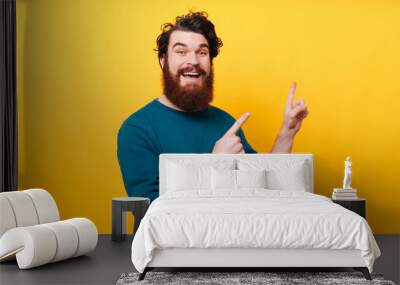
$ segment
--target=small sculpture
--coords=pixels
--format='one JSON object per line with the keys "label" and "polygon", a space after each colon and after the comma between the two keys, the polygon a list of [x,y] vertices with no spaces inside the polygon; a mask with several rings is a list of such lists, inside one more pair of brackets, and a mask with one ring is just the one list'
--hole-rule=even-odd
{"label": "small sculpture", "polygon": [[343,189],[352,189],[351,185],[352,167],[352,162],[349,156],[347,157],[346,158],[344,172]]}

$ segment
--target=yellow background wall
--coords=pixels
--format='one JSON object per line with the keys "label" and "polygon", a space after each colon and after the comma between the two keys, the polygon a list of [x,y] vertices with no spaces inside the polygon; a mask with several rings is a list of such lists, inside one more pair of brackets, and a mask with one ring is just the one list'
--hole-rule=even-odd
{"label": "yellow background wall", "polygon": [[118,129],[125,118],[151,100],[161,95],[161,73],[153,47],[162,23],[170,21],[191,9],[207,11],[224,43],[220,54],[215,60],[215,97],[213,104],[237,117],[248,110],[252,115],[243,128],[248,140],[258,152],[269,152],[281,122],[285,100],[291,81],[298,81],[297,98],[303,97],[309,105],[310,113],[295,141],[294,152],[310,152],[315,154],[315,193],[329,196],[333,187],[341,186],[343,176],[343,161],[348,154],[353,158],[353,187],[359,188],[359,195],[367,199],[367,218],[375,233],[400,233],[400,193],[398,183],[400,159],[400,89],[399,78],[400,54],[400,1],[205,1],[57,0],[17,0],[19,133],[19,189],[41,187],[50,191],[58,203],[62,218],[85,216],[93,220],[101,233],[111,233],[111,198],[125,194],[116,154],[116,138]]}

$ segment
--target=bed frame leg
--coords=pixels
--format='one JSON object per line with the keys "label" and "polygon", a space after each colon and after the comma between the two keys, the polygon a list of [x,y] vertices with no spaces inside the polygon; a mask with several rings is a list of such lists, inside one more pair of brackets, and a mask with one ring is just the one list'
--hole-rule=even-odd
{"label": "bed frame leg", "polygon": [[365,278],[366,279],[368,280],[372,280],[371,276],[367,267],[358,267],[353,269],[356,269],[354,270],[360,271],[362,272]]}
{"label": "bed frame leg", "polygon": [[144,279],[146,274],[148,270],[148,268],[146,267],[143,272],[139,274],[138,281],[140,281]]}

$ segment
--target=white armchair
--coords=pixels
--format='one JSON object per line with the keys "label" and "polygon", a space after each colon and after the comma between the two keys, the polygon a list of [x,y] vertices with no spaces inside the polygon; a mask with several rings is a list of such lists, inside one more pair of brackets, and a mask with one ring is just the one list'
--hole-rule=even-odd
{"label": "white armchair", "polygon": [[82,255],[94,250],[97,244],[98,238],[97,228],[93,222],[85,218],[76,218],[60,221],[58,209],[54,200],[50,193],[42,189],[31,189],[23,191],[17,191],[0,193],[0,262],[16,259],[20,269],[26,269]]}

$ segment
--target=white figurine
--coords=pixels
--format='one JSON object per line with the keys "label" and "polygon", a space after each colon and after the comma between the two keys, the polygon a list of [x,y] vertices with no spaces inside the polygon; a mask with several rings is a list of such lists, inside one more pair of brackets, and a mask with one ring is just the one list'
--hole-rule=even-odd
{"label": "white figurine", "polygon": [[344,176],[343,185],[343,189],[352,189],[351,184],[352,168],[352,163],[350,158],[349,155],[346,159],[345,163]]}

